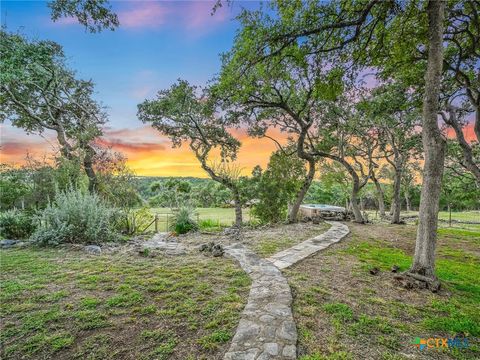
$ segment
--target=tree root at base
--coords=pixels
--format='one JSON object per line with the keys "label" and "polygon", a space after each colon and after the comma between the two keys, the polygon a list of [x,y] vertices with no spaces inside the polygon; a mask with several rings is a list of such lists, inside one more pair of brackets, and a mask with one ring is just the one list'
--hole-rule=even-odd
{"label": "tree root at base", "polygon": [[414,273],[408,271],[401,274],[393,276],[394,278],[400,285],[406,289],[428,289],[435,293],[439,291],[441,287],[441,283],[437,278],[433,278]]}

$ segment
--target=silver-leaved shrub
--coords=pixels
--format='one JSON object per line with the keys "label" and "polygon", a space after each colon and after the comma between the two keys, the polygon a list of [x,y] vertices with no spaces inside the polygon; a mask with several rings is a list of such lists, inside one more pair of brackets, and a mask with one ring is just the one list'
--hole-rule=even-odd
{"label": "silver-leaved shrub", "polygon": [[46,207],[39,215],[39,226],[32,236],[32,240],[40,245],[55,245],[67,243],[74,243],[97,244],[115,240],[117,236],[115,229],[116,210],[110,207],[97,195],[84,192],[78,189],[72,189],[67,191],[58,193],[53,202]]}

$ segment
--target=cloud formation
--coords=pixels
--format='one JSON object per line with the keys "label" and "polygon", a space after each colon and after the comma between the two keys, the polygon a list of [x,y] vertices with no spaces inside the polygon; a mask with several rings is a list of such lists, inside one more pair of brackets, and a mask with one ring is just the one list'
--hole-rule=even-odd
{"label": "cloud formation", "polygon": [[162,26],[166,21],[167,16],[171,10],[163,3],[148,1],[150,2],[138,2],[131,5],[127,8],[118,12],[118,16],[121,26],[127,28],[156,28]]}
{"label": "cloud formation", "polygon": [[[218,24],[222,23],[228,19],[228,7],[220,7],[212,16],[212,10],[216,1],[125,1],[123,2],[113,2],[113,10],[117,14],[120,24],[120,29],[157,29],[167,26],[172,26],[181,28],[189,32],[193,31],[202,33]],[[69,17],[59,19],[54,25],[67,26],[78,24],[77,18]],[[50,23],[51,19],[44,19]]]}
{"label": "cloud formation", "polygon": [[[104,136],[98,141],[101,145],[110,147],[114,150],[121,152],[127,157],[128,164],[137,175],[152,176],[188,176],[207,177],[206,173],[201,168],[196,158],[187,145],[177,148],[172,148],[171,142],[148,125],[139,128],[129,129],[116,129],[108,128],[104,129]],[[44,138],[36,136],[28,136],[21,131],[8,126],[2,126],[2,139],[0,149],[0,162],[20,165],[24,164],[27,153],[36,158],[43,157],[47,154],[53,154],[56,143],[53,134],[45,134]],[[237,158],[237,163],[242,169],[243,175],[249,175],[254,166],[259,165],[265,168],[272,152],[277,149],[275,143],[269,139],[259,139],[249,137],[244,129],[233,131],[234,136],[241,141],[242,145]],[[284,144],[286,140],[286,135],[275,129],[269,130],[269,135]],[[468,140],[474,140],[473,123],[470,123],[464,130]],[[453,137],[454,133],[448,132],[449,137]],[[211,160],[216,158],[214,153]]]}

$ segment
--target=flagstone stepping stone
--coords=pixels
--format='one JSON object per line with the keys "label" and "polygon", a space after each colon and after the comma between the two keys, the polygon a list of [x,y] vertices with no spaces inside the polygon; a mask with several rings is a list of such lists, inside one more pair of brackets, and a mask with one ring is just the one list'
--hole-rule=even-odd
{"label": "flagstone stepping stone", "polygon": [[168,255],[182,255],[186,253],[185,246],[174,239],[170,237],[168,233],[156,233],[150,240],[141,242],[137,244],[137,249],[140,253],[145,251],[162,253]]}
{"label": "flagstone stepping stone", "polygon": [[225,254],[237,260],[243,269],[253,280],[247,304],[245,308],[229,349],[224,356],[224,360],[239,360],[296,359],[296,352],[297,332],[291,309],[292,298],[289,285],[279,269],[270,262],[260,258],[253,252],[240,244],[225,247]]}
{"label": "flagstone stepping stone", "polygon": [[282,269],[286,268],[307,257],[312,255],[317,252],[326,248],[332,244],[337,242],[344,238],[349,232],[349,227],[340,222],[328,221],[326,223],[330,224],[331,228],[324,233],[313,238],[307,240],[290,248],[280,252],[266,259],[274,264],[277,268]]}

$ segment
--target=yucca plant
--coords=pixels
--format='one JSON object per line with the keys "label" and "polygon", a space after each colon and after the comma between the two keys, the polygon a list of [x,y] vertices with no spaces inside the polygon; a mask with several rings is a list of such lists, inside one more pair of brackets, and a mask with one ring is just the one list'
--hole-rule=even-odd
{"label": "yucca plant", "polygon": [[181,206],[173,212],[173,216],[172,223],[169,229],[178,234],[184,234],[198,229],[198,225],[194,219],[194,209],[189,206]]}

